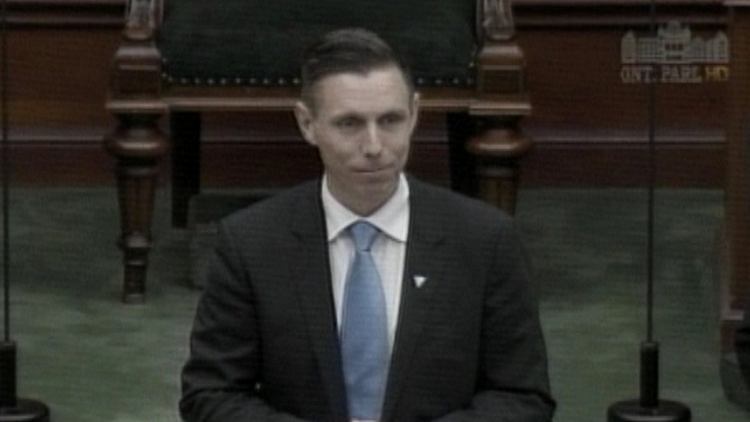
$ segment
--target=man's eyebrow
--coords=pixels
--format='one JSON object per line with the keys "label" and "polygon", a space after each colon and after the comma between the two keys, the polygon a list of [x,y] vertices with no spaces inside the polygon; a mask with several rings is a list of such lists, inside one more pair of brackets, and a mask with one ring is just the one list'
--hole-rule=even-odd
{"label": "man's eyebrow", "polygon": [[365,116],[359,113],[353,112],[343,112],[343,113],[331,116],[331,120],[336,121],[344,120],[349,119],[365,120],[366,118]]}
{"label": "man's eyebrow", "polygon": [[[368,115],[354,111],[344,111],[339,114],[335,114],[331,116],[331,121],[336,121],[346,119],[353,119],[366,120]],[[391,108],[393,109],[388,109],[376,115],[377,119],[388,116],[408,116],[409,112],[408,108]]]}

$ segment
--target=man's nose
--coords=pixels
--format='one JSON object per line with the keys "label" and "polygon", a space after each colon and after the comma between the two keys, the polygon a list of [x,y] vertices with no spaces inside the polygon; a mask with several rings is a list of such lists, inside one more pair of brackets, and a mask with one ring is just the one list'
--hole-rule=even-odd
{"label": "man's nose", "polygon": [[381,152],[382,148],[382,134],[376,124],[372,124],[367,126],[368,127],[365,139],[364,138],[363,150],[365,154],[370,156],[377,155]]}

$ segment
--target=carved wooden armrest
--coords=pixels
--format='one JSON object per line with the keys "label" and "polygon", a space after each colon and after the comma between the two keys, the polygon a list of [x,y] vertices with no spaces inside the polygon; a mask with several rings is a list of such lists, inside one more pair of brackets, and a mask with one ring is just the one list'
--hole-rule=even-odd
{"label": "carved wooden armrest", "polygon": [[[141,100],[158,98],[161,90],[162,59],[155,43],[155,35],[162,18],[163,0],[127,0],[125,22],[122,41],[115,54],[107,105],[108,110],[118,113],[124,110],[130,110],[134,107],[149,110],[154,107],[140,103]],[[122,100],[130,102],[123,104]],[[159,109],[164,108],[160,104]]]}
{"label": "carved wooden armrest", "polygon": [[515,34],[515,30],[512,9],[511,0],[477,0],[477,35],[479,40],[483,42],[490,41],[507,41],[512,39]]}
{"label": "carved wooden armrest", "polygon": [[477,0],[477,36],[481,46],[477,59],[478,68],[477,81],[478,101],[473,104],[471,113],[475,115],[486,115],[521,116],[530,114],[530,105],[525,92],[523,72],[524,74],[525,60],[523,52],[515,41],[515,31],[511,0]]}
{"label": "carved wooden armrest", "polygon": [[163,0],[127,0],[126,7],[126,17],[125,30],[132,38],[139,39],[152,39],[156,29],[161,24],[163,17]]}

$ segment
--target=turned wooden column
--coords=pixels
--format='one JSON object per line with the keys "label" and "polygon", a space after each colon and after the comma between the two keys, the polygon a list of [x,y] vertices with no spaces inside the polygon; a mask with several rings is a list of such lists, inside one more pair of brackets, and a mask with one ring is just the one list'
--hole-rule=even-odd
{"label": "turned wooden column", "polygon": [[118,119],[118,125],[106,139],[106,149],[117,159],[117,184],[121,223],[121,236],[118,243],[123,252],[124,274],[122,296],[122,301],[126,303],[141,303],[145,298],[148,257],[152,243],[151,228],[155,191],[159,170],[159,163],[167,151],[167,139],[159,129],[157,123],[166,110],[157,104],[150,111],[144,108],[134,111],[129,109],[111,110]]}
{"label": "turned wooden column", "polygon": [[477,58],[477,100],[471,105],[469,113],[475,120],[475,134],[467,141],[466,148],[475,158],[475,169],[479,193],[483,199],[514,215],[520,172],[520,160],[532,147],[532,140],[521,132],[519,124],[522,118],[530,114],[531,105],[524,86],[525,56],[515,41],[515,31],[510,0],[483,0],[479,25],[483,46]]}
{"label": "turned wooden column", "polygon": [[160,162],[168,151],[168,140],[158,127],[158,120],[167,113],[167,107],[160,99],[162,61],[154,42],[155,4],[141,0],[129,0],[128,5],[128,16],[122,42],[115,55],[106,108],[117,120],[116,126],[105,138],[105,147],[117,160],[117,185],[121,218],[121,235],[118,243],[123,251],[124,269],[124,281],[121,300],[126,303],[141,303],[145,298],[148,257],[152,245],[151,226],[155,192]]}
{"label": "turned wooden column", "polygon": [[484,200],[505,210],[512,215],[515,211],[520,172],[520,160],[531,148],[533,144],[531,139],[522,134],[518,126],[519,116],[510,116],[503,118],[492,117],[480,119],[479,123],[482,128],[477,136],[471,139],[467,144],[468,151],[477,157],[476,168],[478,179],[479,194]]}

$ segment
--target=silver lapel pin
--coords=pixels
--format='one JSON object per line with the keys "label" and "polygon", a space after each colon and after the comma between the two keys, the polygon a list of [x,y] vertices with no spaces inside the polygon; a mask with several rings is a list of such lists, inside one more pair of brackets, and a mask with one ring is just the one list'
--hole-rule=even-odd
{"label": "silver lapel pin", "polygon": [[425,276],[419,275],[415,275],[413,278],[414,283],[417,288],[421,288],[423,284],[427,281],[427,277]]}

